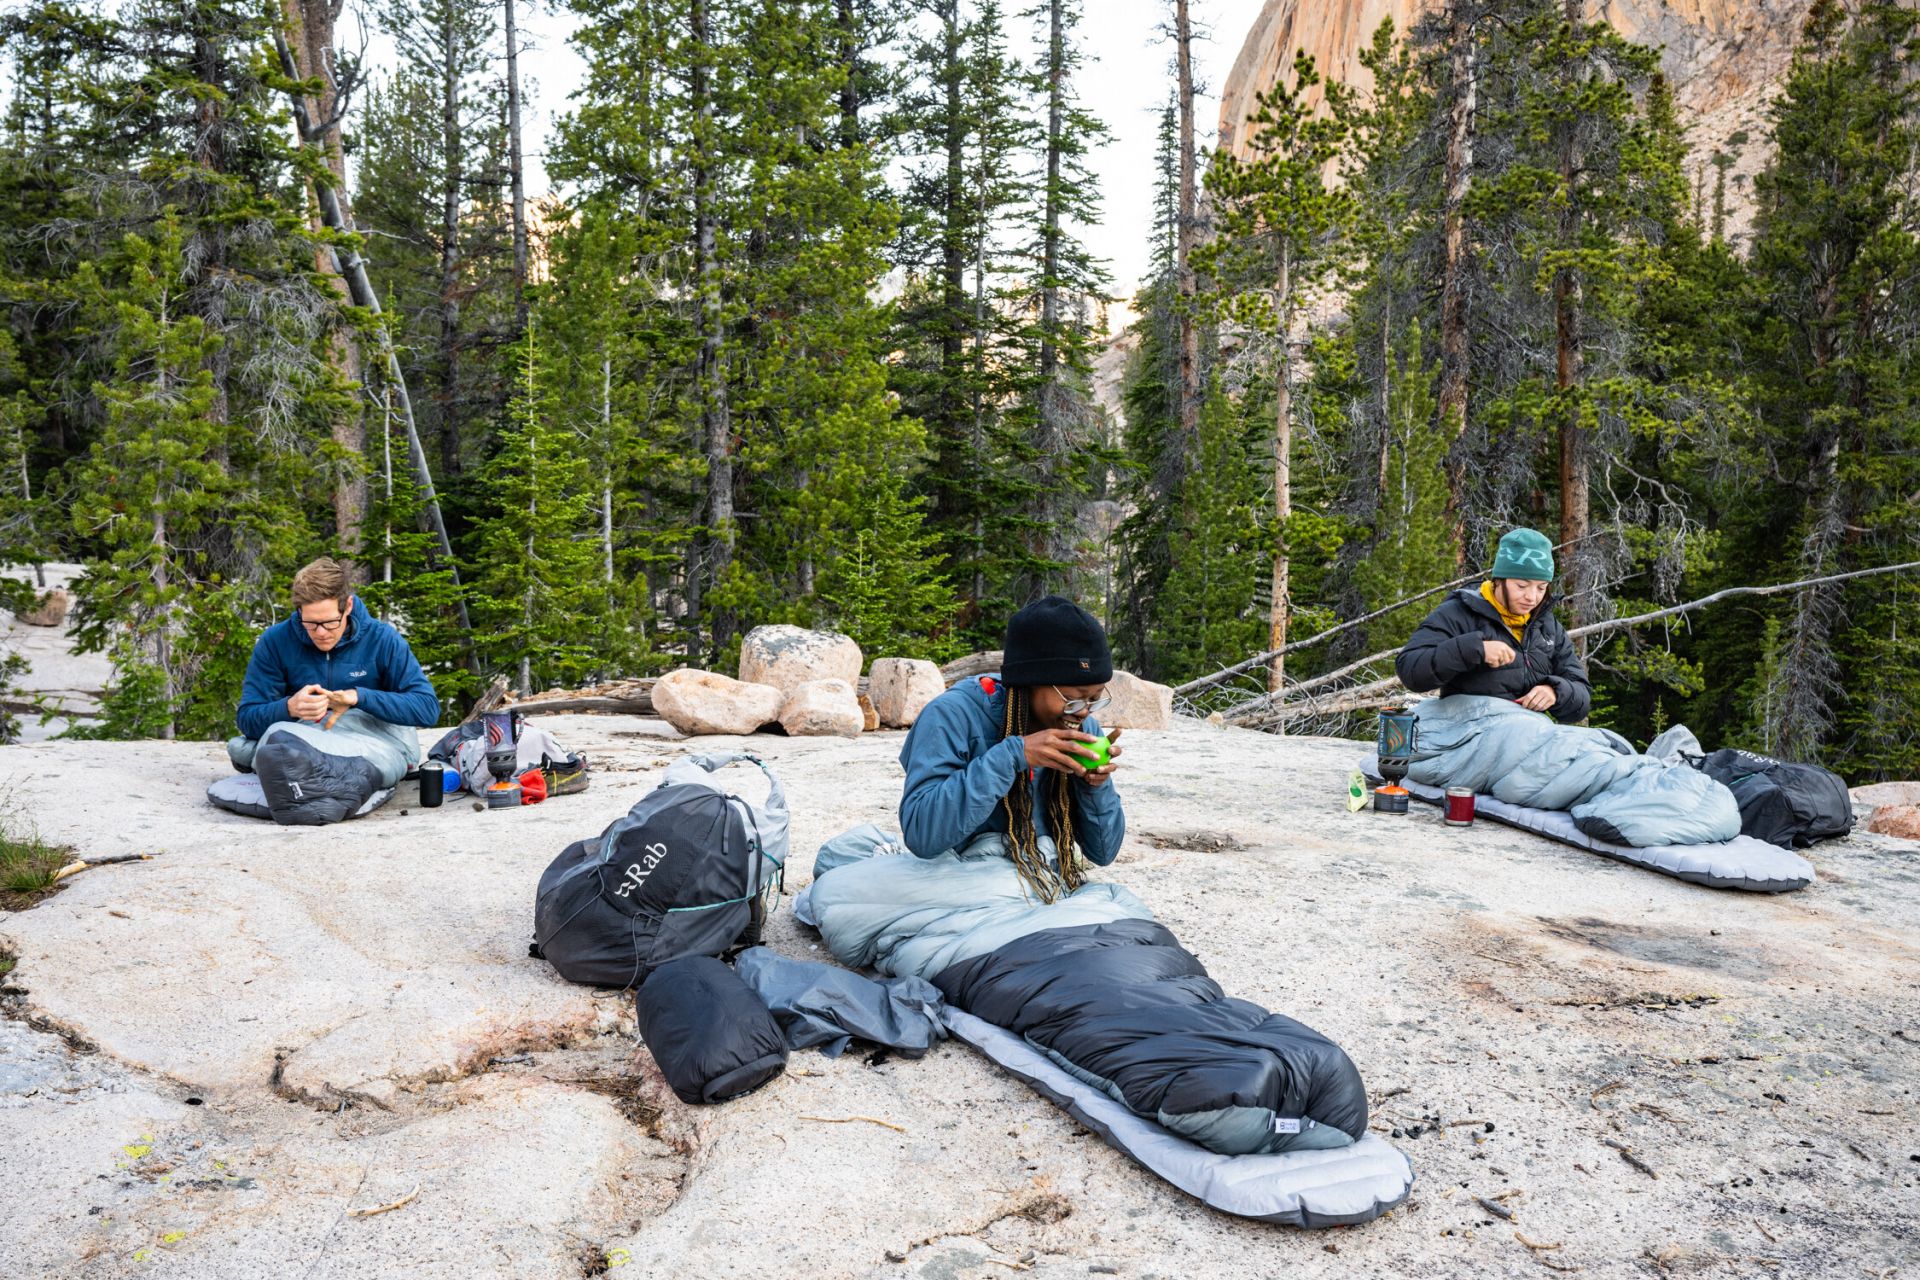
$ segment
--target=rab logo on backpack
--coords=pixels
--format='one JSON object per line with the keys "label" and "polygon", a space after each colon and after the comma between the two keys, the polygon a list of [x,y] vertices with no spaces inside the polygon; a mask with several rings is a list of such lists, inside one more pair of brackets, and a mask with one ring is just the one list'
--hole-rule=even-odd
{"label": "rab logo on backpack", "polygon": [[646,856],[627,867],[620,886],[614,891],[614,896],[625,898],[642,887],[648,877],[668,852],[666,846],[660,842],[645,846]]}

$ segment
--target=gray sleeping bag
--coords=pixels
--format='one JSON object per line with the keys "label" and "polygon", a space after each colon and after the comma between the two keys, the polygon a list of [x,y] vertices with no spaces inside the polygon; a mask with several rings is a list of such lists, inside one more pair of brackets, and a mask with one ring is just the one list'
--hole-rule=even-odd
{"label": "gray sleeping bag", "polygon": [[283,825],[322,825],[364,815],[388,801],[398,784],[422,758],[417,729],[394,725],[357,708],[349,708],[329,730],[305,721],[277,721],[257,740],[234,737],[228,741],[229,756],[236,769],[251,771],[220,779],[207,789],[209,802],[244,816],[268,817]]}
{"label": "gray sleeping bag", "polygon": [[1415,705],[1416,733],[1409,779],[1431,787],[1461,786],[1528,809],[1566,811],[1580,832],[1611,845],[1639,848],[1724,842],[1740,835],[1742,818],[1729,788],[1683,763],[1637,753],[1629,742],[1609,730],[1557,724],[1549,717],[1502,699],[1458,694],[1420,702]]}

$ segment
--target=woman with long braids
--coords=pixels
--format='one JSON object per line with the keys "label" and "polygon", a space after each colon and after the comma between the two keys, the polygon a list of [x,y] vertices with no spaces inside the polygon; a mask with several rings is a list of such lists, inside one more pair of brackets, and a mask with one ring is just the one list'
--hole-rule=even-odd
{"label": "woman with long braids", "polygon": [[997,837],[1031,893],[1044,903],[1073,892],[1082,882],[1083,862],[1110,865],[1124,838],[1124,815],[1112,779],[1120,730],[1106,734],[1112,744],[1108,763],[1094,768],[1070,747],[1095,741],[1101,732],[1092,714],[1106,704],[1112,664],[1105,632],[1093,615],[1061,596],[1049,596],[1019,610],[1008,623],[1000,674],[964,680],[931,702],[919,715],[900,756],[907,775],[899,813],[906,845],[921,858],[968,847],[983,837]]}

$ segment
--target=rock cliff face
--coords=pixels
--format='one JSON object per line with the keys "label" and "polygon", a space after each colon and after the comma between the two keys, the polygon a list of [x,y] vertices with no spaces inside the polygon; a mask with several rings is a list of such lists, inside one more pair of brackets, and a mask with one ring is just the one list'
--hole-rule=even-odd
{"label": "rock cliff face", "polygon": [[[1690,129],[1696,176],[1703,171],[1706,199],[1711,200],[1710,157],[1724,146],[1735,159],[1728,176],[1728,199],[1739,224],[1751,202],[1751,176],[1762,166],[1766,107],[1788,66],[1810,0],[1589,0],[1589,13],[1597,12],[1630,39],[1663,49],[1663,68]],[[1365,89],[1368,79],[1356,56],[1383,20],[1391,19],[1400,32],[1440,6],[1443,0],[1268,0],[1245,40],[1223,89],[1218,145],[1244,155],[1243,123],[1264,93],[1290,68],[1296,51],[1304,49],[1329,76]],[[1744,131],[1751,141],[1729,145],[1728,140]]]}

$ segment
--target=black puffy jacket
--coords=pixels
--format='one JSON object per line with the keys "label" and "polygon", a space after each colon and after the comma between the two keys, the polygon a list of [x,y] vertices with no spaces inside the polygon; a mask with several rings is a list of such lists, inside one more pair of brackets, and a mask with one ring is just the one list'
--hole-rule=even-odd
{"label": "black puffy jacket", "polygon": [[[1395,669],[1402,683],[1414,693],[1438,689],[1442,695],[1469,694],[1516,700],[1542,682],[1552,686],[1558,698],[1550,713],[1563,724],[1584,720],[1591,707],[1591,685],[1585,666],[1552,610],[1554,598],[1550,593],[1529,618],[1522,640],[1517,644],[1496,610],[1476,589],[1457,589],[1424,620],[1398,656]],[[1490,667],[1483,658],[1483,641],[1500,640],[1515,648],[1516,661],[1504,667]]]}

